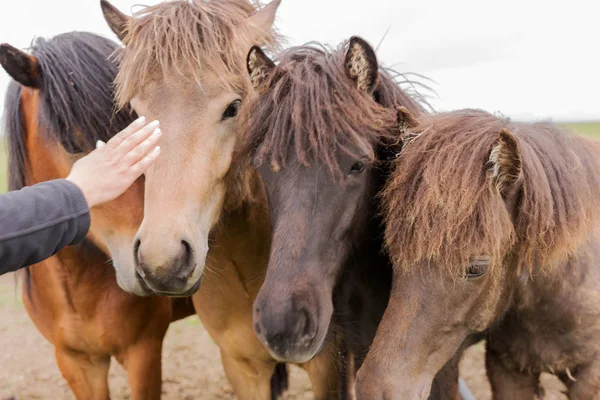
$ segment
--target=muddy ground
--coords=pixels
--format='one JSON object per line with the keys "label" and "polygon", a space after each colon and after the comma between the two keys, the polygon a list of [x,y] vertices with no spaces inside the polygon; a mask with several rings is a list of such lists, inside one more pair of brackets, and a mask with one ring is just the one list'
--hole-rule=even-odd
{"label": "muddy ground", "polygon": [[[41,336],[27,316],[20,300],[20,292],[16,292],[13,277],[8,275],[0,277],[0,400],[13,398],[17,400],[42,399],[60,400],[73,398],[54,361],[52,346]],[[196,317],[191,317],[182,321],[172,324],[167,334],[164,351],[163,380],[163,400],[230,400],[235,398],[223,372],[217,348]],[[470,349],[461,365],[461,375],[466,381],[478,400],[490,399],[490,389],[485,376],[482,344]],[[125,371],[114,361],[110,373],[111,399],[116,400],[129,399]],[[305,400],[311,399],[308,381],[303,371],[293,368],[290,383],[291,387],[286,399]],[[560,392],[564,387],[553,378],[545,376],[546,399],[567,399]]]}

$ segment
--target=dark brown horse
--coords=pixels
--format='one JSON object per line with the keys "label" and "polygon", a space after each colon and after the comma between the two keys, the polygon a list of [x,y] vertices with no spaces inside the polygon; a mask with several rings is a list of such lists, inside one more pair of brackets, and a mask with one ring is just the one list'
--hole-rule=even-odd
{"label": "dark brown horse", "polygon": [[[109,254],[130,251],[132,240],[124,240],[129,232],[135,232],[142,218],[143,206],[143,179],[139,179],[127,192],[115,200],[91,210],[92,220],[90,232],[82,244],[66,248],[54,256],[24,270],[23,299],[27,312],[39,330],[54,346],[58,367],[77,399],[107,399],[109,395],[107,377],[112,355],[127,369],[132,399],[159,399],[161,392],[161,355],[162,341],[170,321],[193,313],[193,308],[166,298],[133,296],[119,288]],[[37,39],[29,55],[6,44],[0,45],[0,63],[15,80],[11,82],[6,97],[4,116],[9,147],[10,189],[14,190],[43,181],[66,177],[75,161],[93,149],[97,140],[107,140],[134,120],[135,115],[128,106],[116,114],[113,98],[112,82],[116,74],[116,66],[107,59],[116,47],[115,43],[90,33],[74,32],[57,36],[48,41]]]}
{"label": "dark brown horse", "polygon": [[[399,135],[396,107],[406,107],[418,114],[422,109],[394,80],[390,74],[379,67],[374,51],[364,40],[355,37],[335,51],[309,46],[291,49],[282,54],[277,66],[256,46],[248,54],[248,71],[259,96],[242,111],[242,126],[246,135],[239,149],[239,156],[256,167],[266,187],[273,233],[267,276],[256,300],[254,312],[255,332],[276,359],[298,362],[309,360],[326,344],[332,331],[340,330],[359,367],[368,350],[388,301],[392,276],[390,259],[383,250],[383,227],[377,212],[376,198],[387,177],[387,166],[395,155]],[[457,398],[458,369],[454,362],[449,362],[434,390],[436,398]]]}
{"label": "dark brown horse", "polygon": [[495,399],[533,399],[536,394],[542,396],[539,384],[540,372],[550,372],[559,376],[567,386],[569,399],[600,399],[600,245],[599,239],[600,195],[598,152],[593,143],[550,126],[513,123],[481,111],[466,110],[420,118],[407,132],[408,137],[384,193],[386,229],[385,237],[395,268],[392,295],[372,348],[359,374],[358,399],[426,398],[434,374],[457,350],[477,334],[484,333],[487,340],[486,365]]}

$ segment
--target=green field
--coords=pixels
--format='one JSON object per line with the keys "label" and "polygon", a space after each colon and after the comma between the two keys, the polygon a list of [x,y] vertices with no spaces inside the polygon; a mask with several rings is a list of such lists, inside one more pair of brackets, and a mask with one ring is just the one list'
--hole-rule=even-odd
{"label": "green field", "polygon": [[[587,136],[599,138],[600,140],[600,122],[583,122],[579,123],[566,123],[562,125],[574,132]],[[6,145],[5,140],[0,140],[0,193],[6,192],[7,188],[6,153]]]}
{"label": "green field", "polygon": [[600,139],[600,122],[582,122],[578,123],[566,123],[561,125],[572,131],[580,134],[586,136],[598,138]]}

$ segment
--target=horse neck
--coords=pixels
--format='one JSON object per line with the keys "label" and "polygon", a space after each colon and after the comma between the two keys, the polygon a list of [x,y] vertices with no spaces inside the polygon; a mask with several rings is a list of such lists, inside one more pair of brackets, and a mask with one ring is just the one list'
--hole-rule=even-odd
{"label": "horse neck", "polygon": [[578,250],[552,265],[546,265],[534,266],[531,270],[524,268],[519,272],[519,283],[515,292],[515,302],[520,309],[525,309],[536,312],[540,302],[554,303],[562,309],[565,303],[569,303],[578,297],[577,293],[581,291],[587,291],[591,294],[595,292],[600,282],[600,270],[598,262],[600,258],[600,229],[597,229]]}
{"label": "horse neck", "polygon": [[45,304],[50,308],[52,303],[60,307],[64,306],[79,313],[93,313],[100,298],[112,290],[119,291],[116,281],[114,269],[106,256],[92,244],[86,240],[80,244],[68,247],[62,250],[55,255],[39,263],[27,268],[24,278],[24,296],[28,297],[30,303],[35,310],[35,304]]}
{"label": "horse neck", "polygon": [[388,274],[386,270],[391,271],[391,261],[384,250],[384,244],[383,240],[384,234],[383,230],[384,226],[383,221],[378,205],[379,201],[378,196],[380,190],[384,187],[386,178],[388,174],[386,170],[377,168],[372,171],[373,177],[369,193],[367,193],[366,210],[362,210],[366,213],[366,223],[355,237],[355,242],[353,245],[353,253],[348,264],[347,268],[363,269],[372,274],[377,274],[387,279]]}
{"label": "horse neck", "polygon": [[[256,172],[252,170],[246,170],[239,176],[240,180],[245,179],[249,180],[243,183],[237,182],[245,187],[243,198],[238,198],[230,202],[230,207],[225,208],[218,224],[211,236],[211,247],[219,247],[218,254],[225,257],[234,264],[242,280],[253,281],[264,277],[268,261],[271,234],[266,195],[261,181]],[[237,188],[233,196],[239,196],[241,189]]]}
{"label": "horse neck", "polygon": [[355,237],[356,241],[353,245],[352,253],[344,266],[336,286],[334,294],[334,305],[336,312],[334,323],[342,329],[346,345],[355,355],[356,368],[360,367],[374,338],[380,321],[387,306],[391,290],[392,274],[392,268],[391,261],[384,249],[383,236],[383,222],[377,207],[377,194],[383,179],[384,173],[378,172],[372,192],[368,194],[367,222]]}
{"label": "horse neck", "polygon": [[67,247],[56,254],[56,256],[60,270],[66,273],[66,280],[75,284],[80,284],[87,281],[98,284],[99,279],[104,279],[109,276],[115,279],[115,272],[108,256],[106,255],[87,238],[83,242],[77,245]]}

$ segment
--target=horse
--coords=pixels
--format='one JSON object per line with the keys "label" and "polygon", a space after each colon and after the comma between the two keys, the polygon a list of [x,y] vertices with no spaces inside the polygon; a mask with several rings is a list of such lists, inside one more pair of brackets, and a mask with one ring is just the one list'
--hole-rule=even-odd
{"label": "horse", "polygon": [[[331,331],[341,331],[343,342],[354,357],[355,369],[361,366],[388,303],[392,279],[391,259],[383,250],[383,224],[378,213],[378,193],[383,189],[399,138],[397,107],[406,107],[418,115],[426,110],[414,95],[402,89],[389,71],[379,66],[375,52],[367,42],[358,37],[353,37],[335,49],[313,44],[290,49],[279,56],[277,65],[258,47],[253,47],[247,57],[248,74],[258,94],[242,111],[240,122],[245,134],[238,147],[236,157],[257,170],[266,188],[273,235],[266,278],[256,300],[254,312],[255,330],[262,342],[276,358],[296,362],[308,361],[326,344]],[[441,371],[432,398],[456,399],[458,395],[458,366],[456,357]],[[353,384],[351,369],[348,373]]]}
{"label": "horse", "polygon": [[434,372],[459,348],[477,334],[486,338],[486,368],[495,399],[531,399],[544,396],[539,383],[540,372],[551,372],[566,384],[569,399],[600,399],[600,291],[600,234],[600,181],[598,151],[592,142],[565,132],[552,125],[516,123],[480,110],[461,110],[442,114],[420,116],[407,125],[403,135],[406,139],[382,194],[386,244],[394,264],[394,278],[391,298],[372,347],[358,375],[357,399],[390,398],[425,398]]}
{"label": "horse", "polygon": [[[112,355],[127,369],[132,399],[159,399],[161,392],[161,351],[163,338],[171,321],[194,314],[191,304],[167,298],[134,296],[119,289],[110,255],[126,252],[132,243],[121,239],[136,229],[142,217],[144,179],[139,179],[121,196],[115,200],[91,210],[91,225],[89,233],[81,244],[65,248],[46,260],[25,269],[22,296],[27,312],[39,331],[54,347],[58,367],[77,399],[107,399],[109,395],[107,377]],[[87,32],[69,32],[46,41],[39,37],[33,44],[30,55],[7,44],[0,45],[0,63],[13,79],[7,91],[4,111],[5,131],[9,144],[9,189],[14,190],[44,181],[66,177],[75,161],[95,148],[96,140],[107,140],[135,119],[135,114],[127,106],[115,114],[112,85],[117,69],[108,58],[117,46],[114,42]]]}
{"label": "horse", "polygon": [[[137,113],[160,120],[164,138],[161,142],[161,158],[146,172],[144,217],[134,242],[135,269],[128,265],[117,273],[123,276],[123,288],[131,293],[176,296],[193,294],[194,306],[208,332],[220,348],[225,372],[239,399],[268,399],[272,395],[270,380],[278,363],[267,351],[252,331],[252,304],[261,286],[267,264],[270,236],[269,221],[262,187],[255,174],[239,169],[232,155],[239,132],[236,121],[237,113],[250,92],[251,86],[244,69],[246,53],[254,43],[277,48],[277,36],[272,26],[279,4],[277,0],[260,9],[245,0],[169,1],[143,9],[133,17],[127,16],[106,1],[101,2],[106,21],[125,46],[117,55],[120,65],[115,84],[120,105],[130,102]],[[307,370],[317,399],[330,399],[338,397],[338,364],[334,346],[322,351],[320,356],[303,366]]]}

